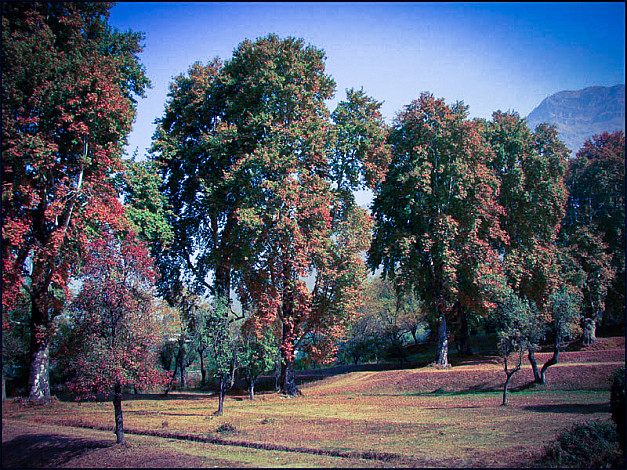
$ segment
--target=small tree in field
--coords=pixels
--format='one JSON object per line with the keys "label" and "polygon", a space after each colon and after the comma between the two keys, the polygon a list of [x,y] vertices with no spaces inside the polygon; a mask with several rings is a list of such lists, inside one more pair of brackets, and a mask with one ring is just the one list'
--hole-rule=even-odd
{"label": "small tree in field", "polygon": [[230,318],[230,309],[228,300],[219,297],[214,300],[212,305],[203,316],[204,322],[201,327],[207,346],[209,357],[211,362],[209,367],[213,375],[219,382],[219,402],[218,409],[214,414],[218,416],[223,415],[223,406],[225,395],[233,386],[237,367],[238,346],[236,343],[232,327],[232,318]]}
{"label": "small tree in field", "polygon": [[277,341],[271,330],[267,330],[259,336],[244,324],[241,333],[242,336],[239,351],[239,360],[241,376],[245,379],[249,388],[250,399],[254,401],[254,389],[257,379],[266,372],[272,370],[278,364],[280,352],[277,345]]}
{"label": "small tree in field", "polygon": [[64,346],[65,368],[72,377],[68,385],[78,398],[94,397],[99,394],[112,395],[115,415],[115,431],[117,443],[124,443],[122,404],[122,390],[124,386],[144,387],[167,382],[167,374],[158,369],[156,360],[157,328],[155,321],[151,288],[154,281],[153,264],[145,249],[129,236],[120,240],[109,236],[90,245],[83,271],[83,286],[69,307],[70,331]]}
{"label": "small tree in field", "polygon": [[[498,335],[499,340],[498,345],[499,353],[504,361],[504,371],[506,375],[506,380],[504,385],[502,406],[507,406],[507,393],[513,375],[521,369],[523,355],[527,349],[534,346],[535,341],[541,333],[538,329],[538,311],[527,299],[519,297],[511,289],[507,289],[498,302],[496,311],[499,328]],[[513,355],[515,363],[512,369],[510,361]]]}

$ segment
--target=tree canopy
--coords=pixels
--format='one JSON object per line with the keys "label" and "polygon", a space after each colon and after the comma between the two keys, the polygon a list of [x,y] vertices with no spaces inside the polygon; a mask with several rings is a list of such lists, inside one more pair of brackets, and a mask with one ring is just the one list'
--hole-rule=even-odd
{"label": "tree canopy", "polygon": [[2,8],[2,208],[3,313],[11,308],[25,289],[30,302],[31,344],[30,396],[34,400],[47,399],[50,394],[48,376],[48,345],[51,332],[51,321],[61,310],[66,297],[68,276],[77,267],[88,243],[104,230],[125,225],[124,211],[118,199],[114,174],[123,170],[120,155],[135,115],[135,96],[141,96],[149,82],[138,59],[142,37],[139,33],[115,31],[107,23],[111,3],[64,2],[60,3],[3,2]]}

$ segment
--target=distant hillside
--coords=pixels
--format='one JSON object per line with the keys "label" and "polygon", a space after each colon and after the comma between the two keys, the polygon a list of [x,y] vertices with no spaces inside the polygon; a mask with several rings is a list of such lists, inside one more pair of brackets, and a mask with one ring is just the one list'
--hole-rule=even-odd
{"label": "distant hillside", "polygon": [[625,130],[625,85],[621,84],[611,87],[595,86],[576,91],[562,91],[554,94],[545,99],[528,115],[527,120],[531,129],[541,122],[546,122],[557,125],[562,140],[572,152],[573,157],[586,140],[592,136],[607,131]]}

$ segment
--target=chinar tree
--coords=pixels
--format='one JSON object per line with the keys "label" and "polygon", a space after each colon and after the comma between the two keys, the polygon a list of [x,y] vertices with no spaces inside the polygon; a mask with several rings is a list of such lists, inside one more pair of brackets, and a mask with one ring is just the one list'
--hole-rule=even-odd
{"label": "chinar tree", "polygon": [[[260,331],[266,326],[279,322],[282,332],[280,341],[281,367],[279,385],[283,394],[298,394],[294,378],[294,359],[297,348],[319,363],[328,360],[335,350],[337,342],[359,305],[359,288],[365,277],[365,266],[360,254],[368,249],[370,238],[370,222],[367,212],[356,205],[352,191],[367,184],[376,185],[387,162],[384,125],[379,110],[380,104],[363,93],[350,91],[331,120],[324,101],[333,97],[334,81],[324,73],[324,52],[295,38],[280,39],[272,34],[253,43],[243,42],[225,67],[233,88],[232,111],[244,148],[251,149],[232,168],[227,178],[246,185],[250,193],[238,211],[238,221],[251,246],[246,268],[239,273],[238,291],[243,304],[256,312],[255,320]],[[358,146],[346,145],[349,139],[360,142]]]}
{"label": "chinar tree", "polygon": [[558,243],[568,254],[582,273],[579,287],[582,291],[585,317],[584,342],[591,343],[595,340],[596,323],[602,317],[607,324],[625,322],[625,137],[621,131],[594,136],[586,141],[574,159],[569,161],[566,179],[569,195],[563,226]]}
{"label": "chinar tree", "polygon": [[164,177],[164,191],[172,208],[171,224],[175,235],[172,247],[158,255],[164,281],[163,291],[185,284],[219,298],[229,298],[234,287],[246,311],[254,312],[254,327],[259,333],[271,325],[278,326],[282,366],[280,385],[283,393],[297,393],[293,373],[295,348],[307,349],[312,356],[323,358],[333,352],[334,343],[359,302],[359,288],[366,272],[359,254],[368,249],[370,222],[367,212],[356,205],[352,191],[378,182],[387,164],[386,130],[379,112],[380,104],[360,91],[351,90],[332,117],[324,102],[333,97],[335,84],[324,72],[324,52],[297,39],[271,35],[253,42],[244,40],[225,64],[217,59],[205,66],[194,63],[187,77],[177,77],[171,88],[170,99],[155,135],[154,155]]}
{"label": "chinar tree", "polygon": [[492,156],[475,123],[467,120],[467,108],[460,103],[450,106],[428,93],[424,93],[399,113],[389,138],[393,158],[385,179],[376,194],[372,208],[375,219],[374,238],[368,256],[369,266],[374,270],[383,265],[383,275],[394,280],[401,289],[413,290],[432,311],[438,325],[436,364],[448,367],[448,348],[447,323],[453,307],[457,302],[470,307],[470,301],[490,307],[487,296],[483,295],[501,265],[495,246],[507,243],[507,238],[498,224],[502,211],[497,202],[499,180],[489,166]]}
{"label": "chinar tree", "polygon": [[[498,111],[493,114],[491,122],[481,122],[482,130],[494,154],[490,167],[496,174],[501,183],[498,203],[505,211],[500,214],[500,225],[507,235],[510,243],[496,246],[503,259],[503,267],[507,282],[515,294],[535,305],[542,315],[538,317],[548,324],[553,322],[550,297],[560,284],[559,250],[556,241],[565,212],[567,193],[564,179],[568,154],[567,148],[559,139],[555,127],[542,123],[533,131],[528,128],[526,121],[517,114]],[[529,356],[536,382],[541,382],[542,377],[535,360],[534,343],[530,343]]]}
{"label": "chinar tree", "polygon": [[39,402],[50,398],[49,369],[49,354],[54,318],[59,315],[68,296],[67,284],[74,267],[79,266],[80,251],[107,226],[113,226],[123,219],[113,173],[123,171],[120,155],[135,114],[136,96],[141,95],[149,83],[138,58],[142,36],[134,32],[119,33],[107,24],[111,3],[87,2],[2,2],[2,295],[3,313],[9,311],[22,292],[26,292],[30,306],[30,372],[28,390],[30,399]]}

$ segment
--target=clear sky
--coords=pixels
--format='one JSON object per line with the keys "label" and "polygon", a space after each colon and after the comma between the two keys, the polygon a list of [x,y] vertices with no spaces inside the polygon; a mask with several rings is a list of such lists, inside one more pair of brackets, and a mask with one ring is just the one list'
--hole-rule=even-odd
{"label": "clear sky", "polygon": [[468,105],[471,117],[489,118],[495,110],[514,110],[524,117],[547,96],[562,90],[576,90],[595,85],[610,86],[625,82],[625,6],[623,2],[607,3],[243,3],[120,2],[111,9],[110,24],[123,31],[130,29],[146,33],[145,50],[140,56],[153,86],[139,103],[137,121],[129,138],[128,154],[137,149],[141,158],[145,155],[154,131],[154,120],[163,114],[169,84],[174,76],[185,73],[196,60],[205,63],[215,57],[228,60],[239,43],[275,33],[281,37],[299,37],[326,52],[326,71],[337,83],[336,98],[328,104],[331,111],[349,88],[363,88],[371,97],[384,102],[382,112],[388,122],[424,90],[451,103],[461,99]]}

